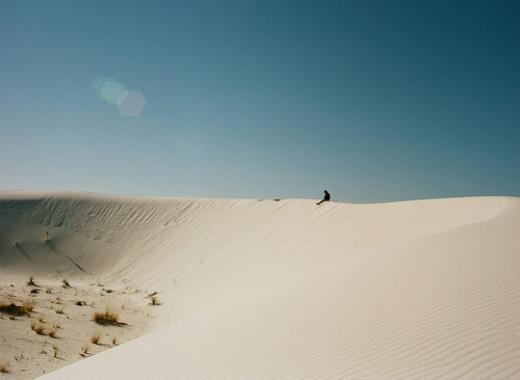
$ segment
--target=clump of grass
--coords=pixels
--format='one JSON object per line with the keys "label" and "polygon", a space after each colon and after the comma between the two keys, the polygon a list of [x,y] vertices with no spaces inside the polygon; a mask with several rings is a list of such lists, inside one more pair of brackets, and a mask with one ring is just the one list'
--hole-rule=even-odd
{"label": "clump of grass", "polygon": [[7,364],[3,363],[0,363],[0,373],[7,374],[10,372],[10,371]]}
{"label": "clump of grass", "polygon": [[55,300],[51,301],[51,303],[58,304],[62,304],[62,300],[58,295]]}
{"label": "clump of grass", "polygon": [[37,304],[33,301],[27,301],[23,302],[22,306],[28,315],[29,314],[34,310],[34,309],[36,305]]}
{"label": "clump of grass", "polygon": [[45,293],[48,294],[52,294],[52,288],[46,288]]}
{"label": "clump of grass", "polygon": [[29,278],[29,280],[25,283],[29,286],[37,287],[39,286],[35,283],[34,278],[31,274]]}
{"label": "clump of grass", "polygon": [[157,296],[152,296],[151,299],[150,305],[153,306],[157,306],[161,304]]}
{"label": "clump of grass", "polygon": [[62,308],[58,308],[54,311],[58,314],[64,314],[64,309]]}
{"label": "clump of grass", "polygon": [[91,343],[97,345],[99,344],[101,337],[100,333],[99,332],[95,332],[91,335],[90,339]]}
{"label": "clump of grass", "polygon": [[70,288],[72,287],[70,283],[69,283],[67,279],[63,279],[62,282],[63,286],[62,284],[63,288]]}
{"label": "clump of grass", "polygon": [[127,325],[124,323],[119,321],[119,315],[115,312],[108,309],[107,309],[103,312],[95,312],[92,320],[101,325],[111,325],[118,326]]}
{"label": "clump of grass", "polygon": [[45,330],[44,326],[35,321],[34,320],[31,324],[31,329],[39,335],[45,335]]}

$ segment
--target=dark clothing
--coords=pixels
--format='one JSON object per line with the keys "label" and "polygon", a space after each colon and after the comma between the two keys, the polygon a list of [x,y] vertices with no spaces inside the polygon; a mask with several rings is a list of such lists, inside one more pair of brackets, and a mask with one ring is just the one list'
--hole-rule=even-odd
{"label": "dark clothing", "polygon": [[330,193],[328,191],[324,191],[324,196],[323,201],[330,201],[331,197]]}
{"label": "dark clothing", "polygon": [[326,190],[324,192],[324,196],[322,200],[317,203],[317,205],[319,205],[324,202],[329,201],[330,201],[331,197],[330,193]]}

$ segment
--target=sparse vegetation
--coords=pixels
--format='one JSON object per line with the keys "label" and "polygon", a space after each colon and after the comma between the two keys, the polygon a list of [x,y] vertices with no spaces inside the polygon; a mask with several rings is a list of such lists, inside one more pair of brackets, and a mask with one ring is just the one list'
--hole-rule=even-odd
{"label": "sparse vegetation", "polygon": [[99,332],[95,332],[91,335],[90,339],[91,343],[96,345],[99,344],[101,336]]}
{"label": "sparse vegetation", "polygon": [[52,294],[52,288],[46,288],[45,293],[48,294]]}
{"label": "sparse vegetation", "polygon": [[58,308],[54,311],[58,314],[64,314],[64,309],[62,308]]}
{"label": "sparse vegetation", "polygon": [[69,283],[67,279],[63,279],[62,282],[63,286],[62,284],[63,288],[70,288],[72,287],[70,283]]}
{"label": "sparse vegetation", "polygon": [[92,320],[101,325],[111,325],[118,326],[125,325],[125,323],[119,321],[119,317],[117,313],[108,309],[107,309],[103,312],[95,312]]}

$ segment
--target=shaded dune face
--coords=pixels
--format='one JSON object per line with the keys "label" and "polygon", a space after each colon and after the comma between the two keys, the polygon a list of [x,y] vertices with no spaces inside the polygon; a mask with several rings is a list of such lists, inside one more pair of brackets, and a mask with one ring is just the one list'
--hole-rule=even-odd
{"label": "shaded dune face", "polygon": [[71,278],[125,280],[141,288],[159,291],[163,304],[149,331],[159,331],[50,374],[48,378],[91,378],[99,370],[108,371],[113,378],[139,378],[148,375],[143,368],[153,368],[158,378],[292,379],[296,378],[379,379],[462,379],[516,378],[520,370],[520,342],[517,331],[520,308],[520,240],[518,236],[520,205],[515,197],[480,197],[370,204],[327,203],[317,206],[313,200],[241,200],[157,198],[143,199],[89,194],[5,193],[0,196],[0,274],[33,273],[45,276],[66,273]]}

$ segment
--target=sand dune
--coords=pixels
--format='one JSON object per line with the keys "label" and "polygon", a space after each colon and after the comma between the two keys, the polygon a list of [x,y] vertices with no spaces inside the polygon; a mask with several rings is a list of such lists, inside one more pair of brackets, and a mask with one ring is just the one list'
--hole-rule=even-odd
{"label": "sand dune", "polygon": [[[14,349],[30,349],[22,344],[1,345],[0,360],[9,360],[13,369],[9,377],[31,378],[59,367],[64,367],[43,377],[47,379],[361,379],[520,379],[520,199],[508,197],[477,197],[370,204],[326,203],[318,207],[313,200],[259,200],[136,198],[79,193],[43,193],[5,192],[0,195],[0,285],[23,282],[29,274],[52,284],[65,277],[78,284],[78,291],[94,303],[97,293],[88,287],[96,283],[110,284],[115,303],[128,302],[130,312],[122,310],[120,315],[133,323],[117,330],[128,342],[82,360],[71,342],[66,360],[56,364],[51,357],[39,362],[40,366],[21,373],[21,364],[13,362]],[[83,314],[76,314],[75,329],[91,331],[93,322]],[[162,305],[150,308],[146,294],[157,291]],[[0,320],[0,331],[11,329],[14,322],[7,319]],[[74,336],[62,338],[61,345],[73,340]]]}

